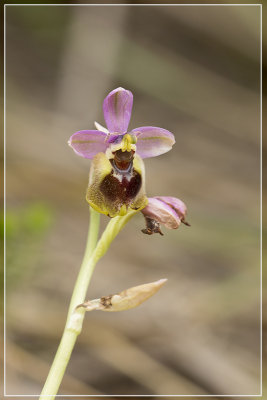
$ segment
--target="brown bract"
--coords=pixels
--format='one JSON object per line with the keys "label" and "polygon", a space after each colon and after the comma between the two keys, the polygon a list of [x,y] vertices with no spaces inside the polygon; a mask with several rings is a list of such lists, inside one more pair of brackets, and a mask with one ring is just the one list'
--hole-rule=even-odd
{"label": "brown bract", "polygon": [[153,282],[133,287],[125,290],[117,294],[105,296],[98,299],[91,300],[77,306],[76,309],[82,307],[86,309],[86,311],[98,310],[105,311],[115,312],[116,311],[122,311],[137,307],[152,296],[166,283],[167,279],[160,279],[160,280]]}

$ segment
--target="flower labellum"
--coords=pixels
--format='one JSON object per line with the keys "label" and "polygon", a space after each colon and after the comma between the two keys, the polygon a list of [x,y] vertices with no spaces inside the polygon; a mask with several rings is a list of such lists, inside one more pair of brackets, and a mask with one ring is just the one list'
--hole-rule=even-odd
{"label": "flower labellum", "polygon": [[141,285],[127,289],[117,294],[113,295],[105,296],[98,299],[91,300],[77,306],[76,309],[82,307],[89,311],[96,310],[113,312],[116,311],[122,311],[137,307],[153,295],[166,283],[167,279],[160,279],[160,280],[153,282]]}
{"label": "flower labellum", "polygon": [[170,150],[175,142],[173,134],[165,129],[151,126],[140,127],[128,132],[128,127],[130,120],[133,102],[133,96],[131,92],[120,87],[110,92],[103,102],[103,110],[107,128],[95,123],[97,130],[84,130],[74,133],[68,142],[76,154],[89,159],[93,159],[89,176],[89,183],[86,198],[89,204],[97,211],[112,217],[125,215],[129,208],[140,211],[149,203],[145,194],[145,173],[142,159],[157,156]]}
{"label": "flower labellum", "polygon": [[181,222],[190,227],[190,224],[184,220],[187,212],[186,206],[181,200],[174,197],[159,196],[152,198],[148,198],[148,204],[142,211],[146,221],[146,228],[141,231],[144,233],[150,235],[157,233],[163,235],[160,228],[160,224],[163,224],[166,228],[171,229],[176,229],[180,226]]}

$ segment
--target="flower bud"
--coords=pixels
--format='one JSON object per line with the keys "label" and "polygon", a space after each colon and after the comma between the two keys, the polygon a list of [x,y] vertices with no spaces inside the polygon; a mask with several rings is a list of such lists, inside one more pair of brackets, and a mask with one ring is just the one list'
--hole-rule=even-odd
{"label": "flower bud", "polygon": [[180,226],[181,222],[189,226],[191,226],[185,220],[187,209],[184,203],[179,199],[173,197],[169,197],[159,196],[160,197],[148,198],[148,204],[142,211],[146,221],[146,228],[142,230],[143,233],[151,235],[151,234],[158,233],[163,234],[160,229],[160,224],[163,224],[166,228],[171,229],[176,229]]}
{"label": "flower bud", "polygon": [[176,212],[180,219],[182,223],[183,223],[188,226],[190,226],[190,224],[189,223],[185,221],[185,219],[187,212],[187,208],[184,202],[177,198],[168,196],[156,196],[155,198],[165,203],[171,207]]}
{"label": "flower bud", "polygon": [[162,279],[157,281],[141,285],[127,289],[117,294],[113,295],[106,296],[86,302],[76,307],[83,307],[88,311],[97,310],[114,312],[115,311],[122,311],[137,307],[153,295],[163,286],[167,279]]}

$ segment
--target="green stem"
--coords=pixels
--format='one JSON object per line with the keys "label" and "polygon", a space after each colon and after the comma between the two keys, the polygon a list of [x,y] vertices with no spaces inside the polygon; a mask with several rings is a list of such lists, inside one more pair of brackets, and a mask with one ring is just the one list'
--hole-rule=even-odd
{"label": "green stem", "polygon": [[76,281],[70,304],[67,320],[61,341],[41,394],[40,400],[53,400],[58,391],[60,385],[78,335],[81,331],[85,312],[85,308],[80,308],[76,309],[77,306],[85,301],[86,292],[90,282],[93,271],[98,260],[105,254],[111,243],[120,231],[125,225],[136,213],[136,211],[130,211],[125,217],[116,217],[111,219],[96,246],[99,227],[100,214],[90,208],[91,212],[90,225],[88,238],[84,257],[78,277]]}
{"label": "green stem", "polygon": [[84,301],[87,289],[90,282],[91,277],[93,270],[90,270],[90,265],[89,261],[96,247],[97,242],[98,238],[100,219],[100,214],[90,207],[90,221],[88,234],[86,247],[83,259],[77,279],[74,288],[69,308],[68,314],[67,321],[69,320],[71,314],[77,305]]}

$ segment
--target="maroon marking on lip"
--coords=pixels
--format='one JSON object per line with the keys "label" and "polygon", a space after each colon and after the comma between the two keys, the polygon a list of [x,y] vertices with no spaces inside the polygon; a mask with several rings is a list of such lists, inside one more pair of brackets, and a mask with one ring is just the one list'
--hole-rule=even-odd
{"label": "maroon marking on lip", "polygon": [[110,174],[106,176],[103,180],[100,185],[100,190],[107,199],[111,202],[121,204],[129,204],[137,195],[141,188],[142,180],[141,175],[134,170],[128,174],[123,176],[121,183],[117,177]]}

